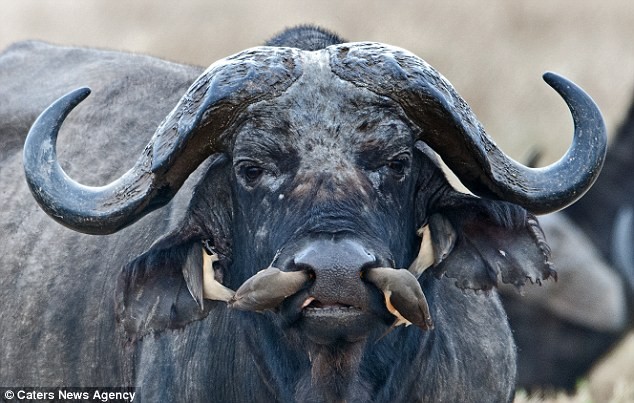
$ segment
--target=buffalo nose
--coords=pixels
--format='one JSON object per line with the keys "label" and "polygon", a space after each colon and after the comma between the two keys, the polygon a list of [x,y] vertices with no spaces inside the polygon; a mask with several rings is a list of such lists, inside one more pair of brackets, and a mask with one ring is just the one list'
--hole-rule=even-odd
{"label": "buffalo nose", "polygon": [[350,293],[358,294],[363,286],[360,278],[362,270],[375,265],[377,261],[376,257],[355,240],[346,239],[342,240],[323,239],[311,241],[296,253],[293,262],[296,270],[306,270],[314,274],[314,282],[310,293],[322,303],[342,303],[350,297]]}

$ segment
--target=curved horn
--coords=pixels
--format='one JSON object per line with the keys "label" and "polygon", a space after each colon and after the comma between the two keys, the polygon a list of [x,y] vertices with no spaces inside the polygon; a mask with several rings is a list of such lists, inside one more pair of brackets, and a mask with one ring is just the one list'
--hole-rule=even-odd
{"label": "curved horn", "polygon": [[567,101],[575,126],[573,142],[566,154],[558,161],[544,168],[529,168],[515,161],[502,152],[487,134],[467,104],[456,92],[447,80],[422,59],[402,49],[375,43],[356,43],[330,47],[332,71],[342,79],[391,99],[400,104],[406,113],[421,130],[420,139],[425,142],[441,156],[447,165],[472,192],[484,197],[506,200],[522,206],[533,213],[542,214],[559,210],[579,199],[592,185],[600,172],[605,157],[607,140],[605,126],[599,109],[590,97],[580,88],[566,79],[553,73],[546,73],[543,79]]}
{"label": "curved horn", "polygon": [[57,221],[74,230],[91,234],[109,234],[124,228],[148,213],[168,203],[191,173],[211,154],[224,151],[230,142],[227,130],[243,110],[251,103],[280,96],[302,73],[297,60],[297,49],[260,47],[247,50],[216,62],[195,81],[157,130],[133,168],[112,183],[101,187],[90,187],[79,184],[64,173],[57,160],[56,151],[56,139],[61,126],[67,116],[91,92],[86,88],[78,89],[62,97],[43,112],[33,125],[26,139],[24,151],[24,165],[27,181],[35,198],[44,210]]}

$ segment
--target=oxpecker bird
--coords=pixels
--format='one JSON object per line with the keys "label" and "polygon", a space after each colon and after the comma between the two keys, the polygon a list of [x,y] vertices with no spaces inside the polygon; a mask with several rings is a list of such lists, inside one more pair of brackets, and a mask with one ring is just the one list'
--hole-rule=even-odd
{"label": "oxpecker bird", "polygon": [[234,291],[226,287],[216,280],[213,265],[214,262],[218,261],[218,257],[217,254],[209,255],[205,251],[203,254],[203,294],[205,299],[228,301],[233,297]]}
{"label": "oxpecker bird", "polygon": [[216,272],[214,268],[214,262],[219,261],[219,257],[212,248],[204,244],[202,247],[198,244],[193,244],[190,249],[185,262],[182,268],[183,275],[185,279],[188,290],[199,306],[202,311],[204,308],[203,300],[206,299],[210,300],[229,301],[234,294],[234,291],[224,286],[216,277]]}
{"label": "oxpecker bird", "polygon": [[374,268],[369,270],[366,275],[367,280],[375,285],[383,292],[387,309],[396,319],[390,330],[400,325],[404,325],[408,326],[413,323],[425,331],[433,328],[433,324],[425,296],[416,278],[412,273],[405,269],[383,268]]}
{"label": "oxpecker bird", "polygon": [[272,267],[260,271],[243,283],[229,302],[229,307],[242,310],[259,311],[277,308],[283,301],[287,297],[296,293],[303,288],[310,278],[309,274],[304,271],[296,271],[288,272]]}

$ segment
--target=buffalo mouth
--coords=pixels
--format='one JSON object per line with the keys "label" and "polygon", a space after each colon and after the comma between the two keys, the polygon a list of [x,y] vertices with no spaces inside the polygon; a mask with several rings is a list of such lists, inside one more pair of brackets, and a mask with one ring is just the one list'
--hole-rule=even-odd
{"label": "buffalo mouth", "polygon": [[368,308],[341,301],[332,301],[320,299],[316,296],[310,295],[306,290],[287,299],[281,307],[281,313],[289,327],[296,329],[314,343],[322,345],[331,345],[341,343],[353,343],[366,339],[375,328],[385,326],[385,321]]}
{"label": "buffalo mouth", "polygon": [[297,329],[313,342],[320,345],[335,345],[341,343],[354,343],[365,339],[379,327],[391,324],[385,335],[397,326],[414,324],[424,330],[433,330],[433,324],[426,298],[417,279],[409,270],[386,267],[376,267],[363,270],[356,276],[321,276],[321,282],[312,270],[283,271],[271,266],[260,271],[243,283],[228,302],[229,306],[236,309],[260,312],[267,310],[278,311],[288,328]]}
{"label": "buffalo mouth", "polygon": [[390,330],[397,326],[415,324],[425,331],[433,327],[426,300],[416,276],[406,269],[397,269],[381,263],[390,261],[385,258],[379,258],[360,242],[346,238],[318,238],[301,245],[281,258],[277,255],[267,268],[259,271],[245,281],[228,302],[231,308],[259,312],[270,310],[279,313],[284,324],[290,329],[297,330],[310,341],[320,345],[358,342],[388,326]]}

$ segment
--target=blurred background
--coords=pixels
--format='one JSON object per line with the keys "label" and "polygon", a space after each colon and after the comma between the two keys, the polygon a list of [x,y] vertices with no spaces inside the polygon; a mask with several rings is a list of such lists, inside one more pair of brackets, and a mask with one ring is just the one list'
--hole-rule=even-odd
{"label": "blurred background", "polygon": [[[19,40],[36,39],[58,44],[96,47],[148,54],[173,61],[206,66],[218,59],[263,42],[284,28],[307,23],[317,24],[336,32],[350,41],[377,41],[406,48],[426,60],[447,78],[472,107],[484,126],[500,147],[516,159],[524,161],[535,148],[544,151],[543,163],[549,163],[563,155],[572,137],[572,125],[565,103],[540,79],[544,71],[555,71],[575,81],[593,97],[603,111],[609,131],[613,133],[624,116],[634,92],[634,3],[630,0],[562,0],[543,2],[492,0],[473,2],[458,0],[378,1],[288,0],[250,1],[187,0],[173,1],[137,0],[128,2],[59,0],[4,0],[0,8],[0,50]],[[574,401],[607,401],[618,398],[619,384],[634,382],[634,341],[631,336],[610,358],[593,373]],[[569,401],[561,396],[555,401]]]}

